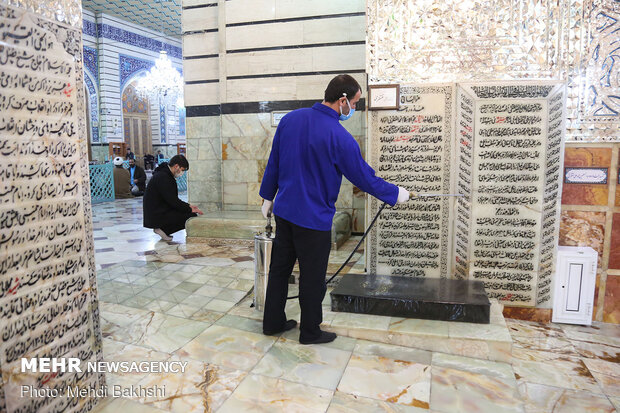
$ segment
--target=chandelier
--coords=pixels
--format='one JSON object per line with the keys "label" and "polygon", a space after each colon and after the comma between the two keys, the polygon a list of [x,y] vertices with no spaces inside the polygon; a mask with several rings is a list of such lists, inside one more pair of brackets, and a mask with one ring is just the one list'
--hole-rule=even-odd
{"label": "chandelier", "polygon": [[154,99],[168,106],[174,104],[183,97],[183,79],[178,70],[173,67],[166,51],[160,51],[160,55],[155,64],[143,77],[139,78],[136,86],[136,90],[139,95],[144,98]]}

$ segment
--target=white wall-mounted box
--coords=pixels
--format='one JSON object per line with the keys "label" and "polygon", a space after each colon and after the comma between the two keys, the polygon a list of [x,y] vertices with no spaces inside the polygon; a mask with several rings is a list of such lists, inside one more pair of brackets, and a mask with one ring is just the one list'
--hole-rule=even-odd
{"label": "white wall-mounted box", "polygon": [[596,251],[589,247],[582,247],[558,246],[552,322],[587,325],[591,325],[594,302],[594,293],[596,282],[597,261],[598,255]]}

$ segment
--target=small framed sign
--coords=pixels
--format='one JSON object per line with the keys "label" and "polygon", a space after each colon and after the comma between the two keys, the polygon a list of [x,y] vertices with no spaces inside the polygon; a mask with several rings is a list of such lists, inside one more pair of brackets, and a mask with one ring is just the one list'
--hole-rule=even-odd
{"label": "small framed sign", "polygon": [[564,183],[569,184],[608,184],[608,168],[584,167],[565,167],[565,176]]}
{"label": "small framed sign", "polygon": [[389,85],[369,85],[368,110],[380,110],[397,109],[399,108],[400,94],[400,86],[397,84],[391,84]]}
{"label": "small framed sign", "polygon": [[287,111],[272,111],[271,114],[271,126],[278,126],[279,123],[282,118],[288,113],[290,113]]}

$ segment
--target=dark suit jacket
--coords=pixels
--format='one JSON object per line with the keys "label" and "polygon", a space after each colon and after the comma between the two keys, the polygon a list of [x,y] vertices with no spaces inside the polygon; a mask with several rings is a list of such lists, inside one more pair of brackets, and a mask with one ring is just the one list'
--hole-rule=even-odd
{"label": "dark suit jacket", "polygon": [[[137,165],[135,165],[135,167],[133,179],[138,181],[137,185],[139,189],[143,192],[145,189],[147,176],[143,168]],[[132,184],[133,186],[133,181]]]}
{"label": "dark suit jacket", "polygon": [[159,228],[167,222],[178,216],[185,214],[189,217],[193,215],[189,204],[179,199],[177,185],[176,181],[166,162],[156,168],[146,188],[143,199],[143,225],[147,228]]}

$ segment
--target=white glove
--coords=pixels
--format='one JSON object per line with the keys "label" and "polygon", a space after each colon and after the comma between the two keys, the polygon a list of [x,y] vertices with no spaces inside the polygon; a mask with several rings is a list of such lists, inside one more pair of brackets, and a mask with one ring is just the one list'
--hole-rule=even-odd
{"label": "white glove", "polygon": [[273,206],[273,201],[268,200],[264,200],[263,203],[261,210],[264,217],[268,219],[268,215],[271,215]]}
{"label": "white glove", "polygon": [[397,204],[399,204],[407,202],[410,198],[410,192],[406,189],[402,187],[398,187],[399,191],[397,199]]}

